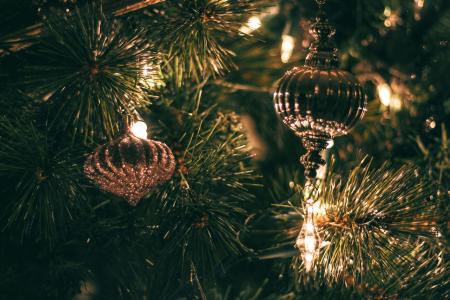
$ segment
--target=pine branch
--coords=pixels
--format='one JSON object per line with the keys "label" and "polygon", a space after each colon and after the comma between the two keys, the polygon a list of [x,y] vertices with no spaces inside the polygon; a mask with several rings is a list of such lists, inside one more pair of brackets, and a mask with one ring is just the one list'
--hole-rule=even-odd
{"label": "pine branch", "polygon": [[46,101],[43,105],[42,112],[52,130],[69,136],[72,141],[77,140],[88,144],[97,138],[111,137],[118,132],[124,115],[131,115],[136,107],[148,103],[148,97],[144,91],[151,89],[150,83],[155,81],[156,70],[150,66],[156,65],[151,46],[145,38],[145,29],[131,28],[117,20],[106,17],[101,6],[94,4],[83,10],[77,10],[74,18],[49,21],[47,30],[48,36],[26,55],[27,63],[23,71],[25,78],[25,84],[23,88]]}
{"label": "pine branch", "polygon": [[[10,33],[0,38],[0,57],[9,52],[18,52],[28,48],[34,44],[35,44],[38,38],[46,34],[46,28],[45,23],[38,23],[21,29],[15,32]],[[105,9],[105,14],[109,15],[120,16],[140,10],[152,5],[165,1],[166,0],[121,0],[119,1],[105,1],[103,5]]]}
{"label": "pine branch", "polygon": [[[239,127],[239,120],[237,116],[229,113],[217,113],[217,106],[207,106],[206,90],[191,90],[186,86],[171,95],[181,98],[172,100],[169,92],[173,88],[169,85],[164,88],[167,94],[151,104],[152,114],[148,116],[154,125],[152,131],[154,135],[162,136],[171,147],[177,160],[177,170],[171,182],[163,186],[143,203],[145,210],[154,212],[157,217],[158,233],[162,242],[155,268],[155,276],[152,282],[153,298],[168,298],[174,287],[176,280],[180,280],[178,287],[184,291],[192,285],[190,280],[193,265],[201,285],[214,280],[215,276],[223,272],[229,260],[233,260],[248,251],[239,239],[246,213],[244,207],[254,199],[252,192],[257,176],[249,164],[249,155],[245,147],[245,139]],[[161,124],[155,124],[155,120],[159,120]]]}
{"label": "pine branch", "polygon": [[231,58],[234,54],[222,44],[225,37],[235,37],[243,34],[239,31],[246,16],[258,9],[262,9],[264,1],[252,1],[246,0],[240,1],[204,0],[184,0],[180,1],[168,0],[154,9],[145,11],[147,18],[143,20],[143,24],[152,28],[150,32],[150,39],[156,42],[160,47],[161,52],[166,52],[171,60],[175,58],[179,61],[179,73],[199,83],[210,76],[222,75],[234,67]]}
{"label": "pine branch", "polygon": [[0,118],[0,176],[3,183],[1,188],[2,200],[1,228],[19,240],[32,240],[48,242],[51,247],[55,239],[63,237],[69,225],[80,211],[83,204],[83,193],[79,183],[81,171],[77,164],[78,160],[69,158],[69,149],[58,149],[45,134],[40,133],[32,124],[22,121],[12,121],[5,118]]}
{"label": "pine branch", "polygon": [[[434,194],[433,186],[419,177],[420,171],[411,165],[405,165],[395,170],[385,165],[377,169],[371,168],[371,162],[363,161],[345,179],[330,172],[327,178],[318,188],[316,200],[319,206],[317,221],[321,238],[326,244],[321,250],[314,277],[315,282],[325,281],[330,287],[340,282],[359,288],[365,285],[382,288],[373,290],[378,294],[394,294],[402,291],[406,284],[415,282],[424,290],[435,290],[441,288],[436,282],[443,282],[435,279],[444,276],[442,264],[437,262],[443,259],[431,254],[435,251],[445,251],[440,244],[442,237],[439,227],[442,217],[438,210],[438,202]],[[276,210],[287,213],[279,217],[294,226],[281,233],[280,242],[290,242],[292,246],[300,228],[303,211],[289,204]],[[301,257],[296,257],[293,261],[295,270],[299,275],[298,280],[306,280]],[[418,271],[424,266],[434,269],[422,273]],[[409,277],[404,270],[415,270]],[[303,192],[296,201],[302,202]],[[282,256],[284,252],[280,251],[277,255]],[[276,257],[276,251],[270,257]],[[429,276],[432,271],[435,276]]]}
{"label": "pine branch", "polygon": [[146,8],[151,5],[152,5],[165,1],[165,0],[131,0],[126,1],[122,0],[121,3],[111,3],[118,8],[112,9],[115,16],[120,16]]}

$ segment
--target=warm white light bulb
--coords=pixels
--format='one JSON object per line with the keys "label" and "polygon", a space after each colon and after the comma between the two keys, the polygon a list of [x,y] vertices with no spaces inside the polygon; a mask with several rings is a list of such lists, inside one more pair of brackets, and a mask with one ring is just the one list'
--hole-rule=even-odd
{"label": "warm white light bulb", "polygon": [[306,203],[306,212],[305,217],[302,228],[296,241],[296,247],[300,250],[306,272],[310,272],[314,265],[314,259],[318,256],[321,245],[320,237],[317,229],[314,223],[314,218],[316,213],[314,203],[312,199],[308,199]]}
{"label": "warm white light bulb", "polygon": [[291,57],[292,55],[295,43],[295,38],[289,35],[283,35],[282,37],[281,56],[281,60],[283,63],[287,63]]}
{"label": "warm white light bulb", "polygon": [[139,138],[143,139],[147,139],[147,126],[145,122],[141,121],[137,121],[132,125],[130,130],[133,135]]}
{"label": "warm white light bulb", "polygon": [[305,228],[308,234],[309,233],[313,233],[314,231],[314,225],[311,223],[307,223],[305,226]]}
{"label": "warm white light bulb", "polygon": [[306,253],[314,253],[316,249],[316,238],[315,240],[314,236],[306,236],[304,240]]}
{"label": "warm white light bulb", "polygon": [[256,30],[261,27],[262,24],[260,18],[256,16],[254,16],[249,19],[248,24],[249,28],[253,29],[251,30]]}
{"label": "warm white light bulb", "polygon": [[415,4],[416,8],[420,9],[424,7],[424,4],[425,0],[415,0]]}
{"label": "warm white light bulb", "polygon": [[249,34],[258,29],[262,26],[261,19],[257,16],[253,16],[251,17],[250,17],[247,23],[240,28],[240,32],[244,34]]}
{"label": "warm white light bulb", "polygon": [[391,98],[391,107],[394,111],[398,111],[401,110],[402,105],[402,101],[400,97],[401,96],[395,95],[394,94]]}
{"label": "warm white light bulb", "polygon": [[380,100],[382,104],[386,106],[390,106],[391,105],[391,101],[392,93],[391,89],[389,85],[385,83],[378,85],[377,89]]}
{"label": "warm white light bulb", "polygon": [[310,272],[313,266],[314,255],[310,253],[306,253],[303,258],[304,262],[305,270],[308,272]]}

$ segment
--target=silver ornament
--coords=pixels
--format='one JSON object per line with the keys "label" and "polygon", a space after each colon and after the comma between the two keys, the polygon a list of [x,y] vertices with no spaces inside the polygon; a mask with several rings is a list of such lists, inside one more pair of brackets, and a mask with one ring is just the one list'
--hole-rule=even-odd
{"label": "silver ornament", "polygon": [[366,109],[366,97],[363,89],[353,75],[346,71],[338,69],[338,63],[337,50],[331,45],[330,40],[335,35],[335,30],[328,22],[322,10],[309,31],[314,38],[303,66],[296,67],[286,72],[279,82],[278,87],[274,95],[274,105],[277,113],[285,125],[295,132],[302,140],[307,152],[300,160],[305,168],[305,175],[309,178],[314,178],[319,167],[325,163],[320,156],[320,151],[326,148],[336,136],[345,135],[364,116]]}

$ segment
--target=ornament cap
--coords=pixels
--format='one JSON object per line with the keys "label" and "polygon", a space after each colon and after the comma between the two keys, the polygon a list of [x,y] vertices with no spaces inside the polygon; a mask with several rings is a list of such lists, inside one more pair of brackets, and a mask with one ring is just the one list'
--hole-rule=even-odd
{"label": "ornament cap", "polygon": [[329,23],[324,12],[321,10],[318,17],[316,18],[316,22],[312,24],[309,32],[313,36],[314,40],[309,48],[309,52],[307,56],[305,61],[305,65],[315,67],[337,68],[339,63],[337,53],[337,49],[333,46],[331,41],[334,36],[336,32],[335,28]]}

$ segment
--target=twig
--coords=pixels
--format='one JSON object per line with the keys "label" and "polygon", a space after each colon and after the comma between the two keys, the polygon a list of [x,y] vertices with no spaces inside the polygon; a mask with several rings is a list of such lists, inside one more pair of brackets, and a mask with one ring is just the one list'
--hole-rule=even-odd
{"label": "twig", "polygon": [[207,300],[207,298],[202,287],[199,279],[197,273],[196,268],[193,262],[191,260],[191,282],[197,286],[198,291],[201,298],[201,300]]}
{"label": "twig", "polygon": [[[13,33],[5,36],[0,41],[0,57],[11,52],[17,52],[27,48],[33,44],[34,42],[33,38],[40,36],[44,31],[44,23],[37,23]],[[106,11],[111,12],[115,16],[121,16],[164,1],[165,0],[128,0],[116,1],[112,0],[104,5]]]}
{"label": "twig", "polygon": [[214,84],[225,87],[232,91],[245,91],[263,93],[271,93],[273,89],[266,87],[255,86],[240,84],[232,83],[222,80],[216,80],[215,79]]}
{"label": "twig", "polygon": [[[131,1],[124,1],[129,3],[129,4],[121,5],[120,4],[121,8],[115,9],[113,14],[116,16],[120,16],[125,14],[139,10],[151,5],[159,3],[165,1],[163,0],[141,0],[135,1],[137,0],[133,0]],[[131,2],[136,2],[134,3],[130,3]]]}

